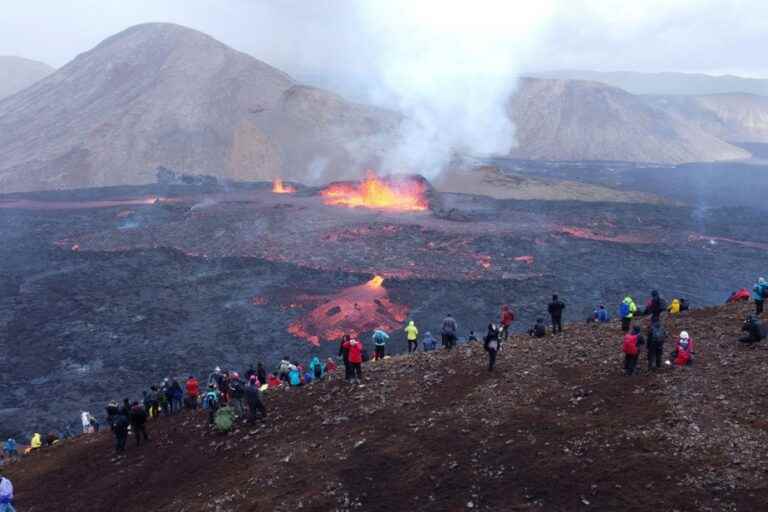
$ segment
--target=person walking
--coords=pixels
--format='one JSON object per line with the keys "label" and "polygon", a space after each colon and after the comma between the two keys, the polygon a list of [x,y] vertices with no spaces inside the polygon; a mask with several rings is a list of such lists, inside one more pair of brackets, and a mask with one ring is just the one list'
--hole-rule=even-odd
{"label": "person walking", "polygon": [[145,442],[149,440],[146,430],[146,423],[148,415],[144,408],[138,401],[134,401],[132,405],[129,420],[136,439],[136,443],[137,447],[140,446],[142,438],[143,438]]}
{"label": "person walking", "polygon": [[661,298],[659,293],[656,289],[651,292],[651,297],[648,301],[645,308],[644,315],[651,315],[651,322],[658,322],[662,313],[666,311],[667,305],[665,301]]}
{"label": "person walking", "polygon": [[444,318],[441,328],[442,342],[444,348],[451,350],[455,345],[458,328],[457,323],[450,313]]}
{"label": "person walking", "polygon": [[12,503],[14,499],[14,489],[11,481],[3,475],[2,465],[0,467],[0,512],[15,512],[15,509]]}
{"label": "person walking", "polygon": [[755,304],[755,315],[760,316],[764,311],[764,303],[767,298],[768,300],[768,282],[764,277],[760,277],[756,283],[753,288],[753,296]]}
{"label": "person walking", "polygon": [[509,305],[504,304],[501,309],[500,320],[500,328],[499,339],[502,341],[507,341],[509,334],[509,330],[515,318],[514,312],[510,309]]}
{"label": "person walking", "polygon": [[552,297],[552,302],[548,306],[548,311],[551,318],[553,333],[553,335],[562,332],[562,315],[563,311],[566,307],[565,303],[561,300],[560,300],[558,295],[554,294]]}
{"label": "person walking", "polygon": [[266,409],[263,403],[262,395],[257,377],[253,375],[245,389],[245,398],[248,408],[249,416],[248,418],[251,423],[257,419],[257,412],[263,420],[267,415]]}
{"label": "person walking", "polygon": [[415,324],[413,320],[410,320],[408,324],[404,330],[405,330],[408,347],[408,354],[412,353],[416,351],[418,344],[418,337],[419,331]]}
{"label": "person walking", "polygon": [[351,380],[355,383],[359,384],[362,377],[362,371],[363,353],[362,355],[363,345],[358,340],[348,337],[349,339],[344,344],[344,348],[346,348],[348,352],[349,363],[351,370]]}
{"label": "person walking", "polygon": [[492,372],[494,369],[498,351],[500,347],[500,342],[499,331],[493,323],[489,323],[487,333],[484,339],[484,348],[488,355],[488,371]]}
{"label": "person walking", "polygon": [[209,424],[214,424],[215,415],[221,403],[220,396],[219,392],[215,384],[209,384],[208,389],[203,398],[203,407],[209,411]]}
{"label": "person walking", "polygon": [[386,344],[389,339],[389,335],[384,331],[380,329],[376,329],[373,334],[372,338],[374,343],[374,361],[384,359],[386,351]]}
{"label": "person walking", "polygon": [[261,361],[258,361],[257,364],[256,371],[256,375],[261,386],[267,384],[267,373]]}
{"label": "person walking", "polygon": [[12,438],[8,438],[3,445],[3,452],[7,458],[14,458],[18,456],[18,449],[16,441]]}
{"label": "person walking", "polygon": [[182,408],[184,392],[178,380],[173,379],[171,386],[171,410],[172,414],[176,414],[180,412]]}
{"label": "person walking", "polygon": [[632,332],[624,335],[623,344],[623,352],[625,356],[624,365],[625,374],[629,376],[633,375],[636,367],[639,355],[639,347],[642,343],[640,333],[640,328],[635,326]]}
{"label": "person walking", "polygon": [[635,314],[637,311],[637,307],[634,301],[630,296],[626,296],[622,302],[619,307],[619,316],[621,320],[621,324],[622,332],[627,333],[629,332],[631,324]]}
{"label": "person walking", "polygon": [[187,380],[185,384],[186,394],[186,404],[187,408],[195,410],[197,409],[198,401],[200,393],[199,382],[194,376],[190,375]]}

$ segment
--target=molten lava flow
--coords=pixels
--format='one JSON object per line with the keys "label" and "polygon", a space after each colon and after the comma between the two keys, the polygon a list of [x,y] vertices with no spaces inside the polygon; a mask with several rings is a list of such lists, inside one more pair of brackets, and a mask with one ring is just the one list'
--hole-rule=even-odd
{"label": "molten lava flow", "polygon": [[320,300],[324,302],[313,309],[308,315],[293,322],[287,329],[290,334],[307,340],[314,345],[319,346],[321,340],[335,341],[345,334],[356,335],[379,328],[390,331],[401,328],[409,312],[409,307],[394,303],[389,300],[383,277],[377,275],[364,284],[344,289],[329,297],[312,298],[308,300]]}
{"label": "molten lava flow", "polygon": [[368,171],[364,180],[358,184],[337,183],[329,186],[321,192],[325,203],[329,205],[340,205],[350,207],[362,207],[400,211],[422,211],[428,209],[428,202],[425,195],[425,185],[418,181],[410,179],[397,180],[380,178],[372,171]]}
{"label": "molten lava flow", "polygon": [[290,185],[285,185],[280,177],[273,180],[272,192],[279,194],[290,194],[296,192],[296,188]]}

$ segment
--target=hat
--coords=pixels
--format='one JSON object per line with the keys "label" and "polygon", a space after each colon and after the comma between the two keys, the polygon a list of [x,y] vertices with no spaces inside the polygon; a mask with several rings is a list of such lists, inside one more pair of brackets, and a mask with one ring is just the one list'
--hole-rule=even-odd
{"label": "hat", "polygon": [[684,340],[688,340],[689,339],[689,335],[687,331],[682,331],[680,334],[680,339]]}
{"label": "hat", "polygon": [[218,366],[216,366],[214,370],[214,371],[219,372],[221,371],[221,368]]}

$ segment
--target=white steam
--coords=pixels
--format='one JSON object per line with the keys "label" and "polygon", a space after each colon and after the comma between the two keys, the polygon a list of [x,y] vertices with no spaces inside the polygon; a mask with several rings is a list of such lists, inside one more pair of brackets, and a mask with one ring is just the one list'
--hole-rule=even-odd
{"label": "white steam", "polygon": [[493,0],[479,0],[472,2],[415,2],[403,0],[376,1],[357,3],[360,23],[367,36],[375,75],[368,88],[369,101],[401,111],[407,117],[401,128],[398,145],[386,155],[383,168],[388,171],[417,172],[432,177],[447,164],[455,153],[480,155],[507,154],[515,144],[514,127],[507,111],[507,104],[525,60],[553,12],[553,4],[547,0],[535,4]]}

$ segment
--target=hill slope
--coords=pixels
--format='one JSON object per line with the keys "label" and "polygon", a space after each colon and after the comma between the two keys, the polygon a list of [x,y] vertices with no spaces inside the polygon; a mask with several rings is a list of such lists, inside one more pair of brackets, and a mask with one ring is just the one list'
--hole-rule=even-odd
{"label": "hill slope", "polygon": [[378,134],[388,132],[387,125],[398,122],[397,116],[376,109],[350,104],[327,92],[297,85],[289,76],[200,32],[172,24],[149,24],[132,27],[100,43],[42,81],[0,103],[0,188],[7,192],[28,190],[145,183],[154,181],[154,170],[160,165],[195,174],[206,174],[238,179],[262,179],[277,176],[306,179],[310,172],[321,175],[323,166],[345,168],[352,160],[369,158],[378,149]]}
{"label": "hill slope", "polygon": [[523,158],[551,160],[595,160],[675,163],[737,159],[749,157],[749,153],[646,103],[642,98],[617,88],[594,82],[534,79],[521,79],[519,89],[510,101],[510,114],[515,123],[519,147],[512,151],[512,156]]}
{"label": "hill slope", "polygon": [[0,56],[0,100],[17,92],[31,85],[46,76],[54,72],[54,68],[44,63],[14,56]]}
{"label": "hill slope", "polygon": [[633,94],[644,95],[648,94],[659,95],[703,95],[727,93],[740,93],[768,95],[768,79],[748,78],[730,75],[724,75],[716,76],[703,74],[671,72],[651,73],[620,71],[606,72],[583,70],[558,70],[529,74],[534,77],[573,80],[583,80],[600,82],[621,88]]}
{"label": "hill slope", "polygon": [[516,335],[500,354],[496,373],[488,374],[481,346],[461,346],[453,351],[397,357],[364,366],[365,385],[357,387],[334,379],[299,389],[271,391],[265,396],[271,417],[261,426],[240,425],[234,433],[222,436],[209,431],[202,411],[150,422],[151,445],[136,449],[130,441],[126,458],[113,459],[110,433],[80,438],[46,449],[10,467],[8,475],[16,484],[18,509],[77,511],[86,503],[93,510],[156,511],[337,510],[582,510],[763,510],[768,499],[764,476],[768,466],[768,396],[758,389],[768,367],[766,346],[746,347],[733,341],[748,304],[693,311],[665,321],[669,332],[690,331],[697,342],[697,361],[694,367],[625,377],[621,372],[620,331],[616,324],[604,326],[568,325],[563,337],[536,340]]}

